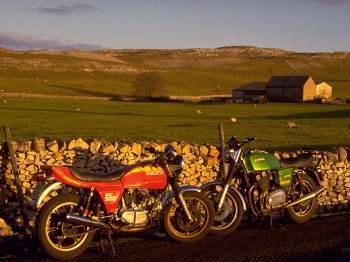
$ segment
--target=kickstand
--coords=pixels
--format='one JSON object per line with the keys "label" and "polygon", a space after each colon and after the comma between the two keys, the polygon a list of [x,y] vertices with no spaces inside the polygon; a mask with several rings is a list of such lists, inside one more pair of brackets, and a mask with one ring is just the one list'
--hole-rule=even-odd
{"label": "kickstand", "polygon": [[112,232],[110,231],[108,231],[107,235],[108,243],[112,252],[108,252],[108,251],[105,247],[105,246],[104,242],[102,238],[100,238],[100,243],[103,255],[104,254],[110,254],[114,256],[116,256],[116,252],[112,239]]}

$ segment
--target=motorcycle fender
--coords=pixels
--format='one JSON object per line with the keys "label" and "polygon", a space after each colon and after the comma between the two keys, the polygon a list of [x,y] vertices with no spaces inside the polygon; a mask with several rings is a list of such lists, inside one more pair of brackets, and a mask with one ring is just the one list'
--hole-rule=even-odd
{"label": "motorcycle fender", "polygon": [[308,169],[299,170],[295,170],[295,172],[304,172],[310,177],[313,179],[317,186],[322,186],[322,183],[323,179],[322,175],[310,168],[306,168]]}
{"label": "motorcycle fender", "polygon": [[[247,205],[245,200],[242,194],[238,189],[234,187],[230,187],[230,191],[231,190],[235,191],[239,197],[241,201],[243,208],[244,211],[247,211]],[[206,190],[213,186],[219,185],[223,186],[224,184],[224,182],[222,181],[213,181],[206,183],[201,187],[204,192]]]}
{"label": "motorcycle fender", "polygon": [[[181,186],[179,189],[179,193],[182,194],[186,192],[193,191],[197,192],[201,192],[201,188],[197,186],[191,186],[187,185],[185,186]],[[168,192],[163,198],[162,201],[162,205],[163,207],[167,205],[170,199],[171,200],[174,196],[175,198],[175,192],[171,191],[172,192]]]}
{"label": "motorcycle fender", "polygon": [[49,183],[37,183],[37,185],[34,190],[33,194],[32,203],[31,201],[32,206],[38,210],[42,207],[44,199],[52,192],[62,188],[62,183],[55,181],[57,182]]}

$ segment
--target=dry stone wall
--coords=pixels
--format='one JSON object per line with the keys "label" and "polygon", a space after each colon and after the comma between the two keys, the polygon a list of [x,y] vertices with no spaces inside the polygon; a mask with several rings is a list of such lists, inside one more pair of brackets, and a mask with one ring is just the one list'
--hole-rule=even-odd
{"label": "dry stone wall", "polygon": [[[36,139],[32,141],[13,142],[22,185],[22,190],[27,202],[30,203],[37,182],[33,179],[37,173],[44,170],[46,166],[61,165],[69,165],[73,166],[82,172],[91,172],[103,175],[114,171],[125,165],[129,165],[142,160],[152,159],[154,155],[150,154],[148,148],[153,148],[159,151],[163,150],[166,144],[162,142],[136,142],[132,143],[124,141],[118,142],[112,142],[95,140],[87,141],[79,138],[68,141],[46,141],[42,139]],[[346,209],[350,202],[350,166],[347,149],[339,148],[328,152],[318,152],[319,170],[324,179],[323,185],[327,190],[320,195],[319,199],[321,212]],[[209,181],[215,180],[219,172],[219,158],[220,152],[219,148],[213,145],[198,145],[179,142],[172,143],[178,153],[185,155],[185,167],[180,179],[181,184],[200,185]],[[19,203],[17,199],[15,183],[11,165],[7,157],[0,153],[0,159],[2,163],[2,171],[0,175],[0,217],[4,218],[11,227],[7,226],[4,220],[0,219],[0,236],[11,234],[23,223],[19,209]],[[302,151],[290,153],[274,153],[279,158],[285,158],[294,157]],[[36,214],[30,213],[33,219]],[[1,145],[2,152],[5,145]]]}

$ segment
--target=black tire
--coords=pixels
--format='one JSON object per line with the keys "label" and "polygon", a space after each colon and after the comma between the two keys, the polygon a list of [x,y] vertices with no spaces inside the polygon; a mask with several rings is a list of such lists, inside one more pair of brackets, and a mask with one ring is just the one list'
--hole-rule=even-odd
{"label": "black tire", "polygon": [[[63,231],[65,227],[73,226],[72,225],[62,222],[61,223],[62,219],[55,218],[54,216],[58,217],[61,214],[53,213],[60,209],[58,208],[68,207],[69,205],[78,207],[80,202],[80,197],[76,194],[71,193],[67,194],[62,194],[49,200],[42,208],[40,211],[38,218],[36,231],[38,240],[40,245],[47,254],[56,259],[63,260],[69,260],[74,258],[80,255],[88,248],[94,237],[95,231],[87,233],[81,233],[81,239],[76,241],[78,241],[77,245],[73,244],[72,248],[64,248],[63,243],[64,241],[68,242],[69,237],[65,237]],[[50,226],[53,220],[54,218],[60,226],[56,226],[52,232],[48,232],[48,225]],[[49,235],[51,234],[55,234],[60,233],[64,236],[60,237]],[[52,242],[58,239],[57,247],[54,242]],[[74,243],[76,240],[73,236]],[[70,230],[75,230],[73,229],[67,229]],[[75,232],[72,234],[76,234]]]}
{"label": "black tire", "polygon": [[[216,212],[213,224],[211,228],[210,233],[217,236],[225,236],[231,234],[240,224],[242,220],[244,211],[243,208],[243,204],[241,199],[237,192],[231,189],[229,189],[227,193],[225,201],[221,213]],[[217,212],[216,206],[218,205],[219,197],[216,191],[215,186],[209,188],[205,193],[208,198],[213,201],[214,207]]]}
{"label": "black tire", "polygon": [[[183,197],[193,218],[194,218],[194,222],[190,223],[187,219],[180,205],[170,200],[168,204],[165,208],[163,218],[163,225],[165,230],[169,237],[179,242],[185,243],[189,243],[197,241],[203,239],[209,232],[213,222],[215,211],[213,206],[210,200],[205,197],[202,193],[194,191],[187,191],[189,192],[184,192]],[[186,233],[186,229],[190,228],[191,226],[194,232]],[[194,208],[194,203],[200,204],[200,208]],[[204,215],[204,221],[202,221],[202,215]],[[183,228],[188,227],[185,229]]]}
{"label": "black tire", "polygon": [[[317,197],[313,198],[313,199],[305,201],[295,206],[293,206],[289,208],[287,208],[287,213],[290,219],[296,223],[301,224],[306,222],[311,219],[315,212],[316,212],[318,205],[318,199]],[[304,195],[316,189],[316,185],[314,181],[311,177],[304,173],[299,174],[302,186],[302,190]],[[296,187],[300,189],[300,187],[299,183],[296,178],[293,178],[293,183],[294,183]]]}

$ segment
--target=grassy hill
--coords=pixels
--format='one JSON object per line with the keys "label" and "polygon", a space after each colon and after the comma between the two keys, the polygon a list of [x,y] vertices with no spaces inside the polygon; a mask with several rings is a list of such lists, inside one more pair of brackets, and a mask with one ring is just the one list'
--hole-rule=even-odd
{"label": "grassy hill", "polygon": [[189,49],[169,50],[165,49],[109,50],[90,52],[76,50],[63,52],[49,51],[16,51],[0,49],[0,89],[4,92],[12,92],[59,95],[102,96],[129,95],[133,93],[132,84],[137,74],[146,71],[157,71],[164,77],[166,85],[165,90],[160,95],[199,95],[230,94],[232,89],[241,85],[255,81],[266,81],[274,74],[311,74],[317,82],[326,81],[334,86],[334,97],[350,97],[350,53],[298,53],[277,49],[249,47],[226,47],[212,49]]}

